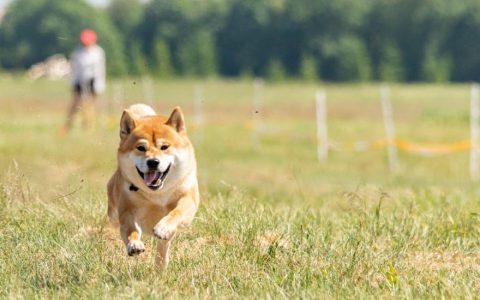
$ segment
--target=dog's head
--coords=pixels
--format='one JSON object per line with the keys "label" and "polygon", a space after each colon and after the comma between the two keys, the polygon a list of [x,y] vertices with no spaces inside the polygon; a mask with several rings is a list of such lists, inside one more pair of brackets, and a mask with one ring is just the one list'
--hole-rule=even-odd
{"label": "dog's head", "polygon": [[185,124],[183,114],[180,108],[176,107],[173,111],[168,119],[161,116],[150,116],[138,117],[133,111],[125,110],[122,115],[120,125],[120,146],[118,150],[118,158],[121,171],[128,180],[140,189],[151,192],[158,191],[167,186],[172,186],[188,171],[188,167],[192,162],[193,155],[191,145],[186,133]]}

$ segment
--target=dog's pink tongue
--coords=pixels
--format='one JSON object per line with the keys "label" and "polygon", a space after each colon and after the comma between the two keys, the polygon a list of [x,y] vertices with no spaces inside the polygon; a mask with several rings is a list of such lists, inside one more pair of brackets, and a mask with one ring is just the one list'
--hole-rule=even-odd
{"label": "dog's pink tongue", "polygon": [[144,181],[147,185],[151,185],[158,177],[158,172],[156,171],[151,171],[144,173]]}

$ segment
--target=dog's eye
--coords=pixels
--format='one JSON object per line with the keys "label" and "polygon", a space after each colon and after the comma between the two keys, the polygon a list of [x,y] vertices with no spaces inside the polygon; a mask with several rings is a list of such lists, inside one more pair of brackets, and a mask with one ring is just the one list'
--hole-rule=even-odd
{"label": "dog's eye", "polygon": [[146,150],[147,149],[143,146],[137,146],[137,150],[142,151],[140,152],[145,152]]}
{"label": "dog's eye", "polygon": [[160,149],[163,150],[167,150],[169,147],[169,145],[165,144],[163,145],[162,145]]}

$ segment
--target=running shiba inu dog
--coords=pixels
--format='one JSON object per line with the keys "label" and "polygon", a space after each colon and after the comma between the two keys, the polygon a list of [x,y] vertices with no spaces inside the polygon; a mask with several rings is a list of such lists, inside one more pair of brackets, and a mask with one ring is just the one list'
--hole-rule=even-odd
{"label": "running shiba inu dog", "polygon": [[119,224],[121,237],[126,246],[127,254],[131,256],[139,254],[145,250],[144,245],[141,240],[142,232],[150,233],[158,238],[156,261],[160,268],[165,269],[168,263],[168,250],[178,228],[188,225],[192,220],[200,203],[196,171],[196,163],[193,146],[187,136],[183,114],[180,108],[176,107],[169,117],[158,116],[151,107],[143,104],[136,104],[131,106],[123,112],[120,123],[120,144],[118,150],[118,167],[108,183],[108,215],[113,224]]}

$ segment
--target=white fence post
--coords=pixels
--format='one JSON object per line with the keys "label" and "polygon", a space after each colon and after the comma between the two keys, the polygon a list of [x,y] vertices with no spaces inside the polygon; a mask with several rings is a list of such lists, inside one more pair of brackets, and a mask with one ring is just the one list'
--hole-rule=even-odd
{"label": "white fence post", "polygon": [[121,113],[124,108],[124,96],[123,85],[121,81],[116,81],[113,85],[113,101],[114,109],[115,113],[118,113],[118,109]]}
{"label": "white fence post", "polygon": [[397,156],[397,151],[395,143],[395,132],[393,120],[393,115],[391,103],[390,98],[390,91],[388,85],[382,85],[380,92],[382,106],[382,110],[384,122],[387,144],[388,157],[389,167],[392,172],[396,171],[398,167]]}
{"label": "white fence post", "polygon": [[153,107],[153,100],[152,83],[152,79],[148,76],[144,77],[142,77],[142,82],[144,99],[145,103]]}
{"label": "white fence post", "polygon": [[478,143],[479,139],[479,128],[478,124],[479,120],[479,87],[477,83],[473,83],[471,87],[471,103],[470,108],[471,116],[470,120],[471,134],[471,140],[470,163],[470,176],[472,181],[477,181],[479,177],[479,147]]}
{"label": "white fence post", "polygon": [[258,148],[259,142],[259,137],[261,125],[261,119],[260,115],[262,107],[262,93],[261,95],[263,84],[263,80],[260,78],[256,78],[253,83],[253,125],[252,142],[254,149]]}
{"label": "white fence post", "polygon": [[203,137],[204,139],[203,132],[202,124],[203,122],[202,112],[203,96],[203,85],[201,84],[196,84],[194,87],[193,95],[194,97],[193,101],[194,111],[193,120],[194,138],[197,145],[198,146],[200,146],[203,142]]}
{"label": "white fence post", "polygon": [[315,94],[316,104],[317,131],[317,153],[319,161],[323,161],[327,159],[328,155],[328,131],[327,124],[326,101],[326,92],[318,90]]}
{"label": "white fence post", "polygon": [[202,111],[203,93],[204,89],[202,84],[196,84],[194,90],[194,125],[198,128],[201,124],[203,120],[202,115]]}
{"label": "white fence post", "polygon": [[109,98],[105,97],[105,94],[101,93],[103,94],[98,95],[97,98],[95,105],[98,105],[99,114],[102,116],[104,116],[108,114],[108,108],[109,104],[107,99]]}

